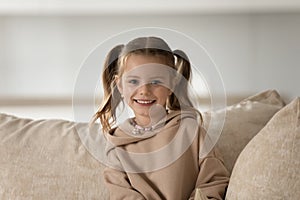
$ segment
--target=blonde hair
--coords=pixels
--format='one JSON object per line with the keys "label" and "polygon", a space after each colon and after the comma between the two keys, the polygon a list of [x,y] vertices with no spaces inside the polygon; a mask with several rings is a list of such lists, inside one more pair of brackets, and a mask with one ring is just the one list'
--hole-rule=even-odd
{"label": "blonde hair", "polygon": [[169,97],[166,105],[169,110],[179,110],[185,108],[191,108],[200,114],[201,120],[202,120],[201,114],[194,107],[188,96],[188,82],[191,76],[191,66],[188,57],[183,51],[179,50],[172,51],[168,45],[163,39],[156,37],[141,37],[132,40],[128,44],[115,46],[107,55],[104,64],[104,68],[102,74],[102,78],[104,93],[104,95],[101,106],[94,116],[92,122],[94,122],[99,119],[103,129],[103,131],[110,131],[115,123],[116,121],[116,110],[118,106],[122,101],[121,95],[116,86],[115,76],[121,77],[124,70],[126,59],[132,54],[152,56],[159,56],[164,58],[167,65],[173,68],[182,75],[173,92]]}

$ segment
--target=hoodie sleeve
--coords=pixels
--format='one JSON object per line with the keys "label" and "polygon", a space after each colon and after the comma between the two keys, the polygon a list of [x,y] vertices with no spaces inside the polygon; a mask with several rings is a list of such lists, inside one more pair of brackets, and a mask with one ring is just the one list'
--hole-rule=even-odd
{"label": "hoodie sleeve", "polygon": [[[199,172],[195,188],[199,189],[203,195],[210,199],[214,199],[221,200],[224,198],[226,189],[229,181],[229,175],[221,160],[217,158],[213,157],[208,157],[203,160],[203,161],[200,166],[200,172]],[[192,198],[195,194],[195,191],[194,191],[191,196]]]}
{"label": "hoodie sleeve", "polygon": [[103,173],[104,173],[104,180],[110,194],[110,200],[121,200],[119,199],[126,200],[145,200],[145,198],[130,185],[129,180],[126,173],[110,168],[106,168]]}
{"label": "hoodie sleeve", "polygon": [[[196,191],[197,189],[199,194],[199,192],[208,199],[213,199],[220,200],[224,199],[226,190],[229,182],[229,173],[225,166],[223,162],[222,157],[217,148],[213,148],[207,156],[202,159],[199,160],[199,172],[194,191],[191,195],[190,200],[194,200]],[[203,144],[203,135],[205,135],[205,131],[202,130],[201,132],[204,133],[200,139],[200,145]]]}

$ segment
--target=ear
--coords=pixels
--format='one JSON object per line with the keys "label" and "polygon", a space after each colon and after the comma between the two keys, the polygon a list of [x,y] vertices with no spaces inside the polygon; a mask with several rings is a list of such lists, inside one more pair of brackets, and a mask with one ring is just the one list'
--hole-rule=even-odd
{"label": "ear", "polygon": [[169,96],[173,93],[172,89],[168,89],[169,91],[168,96]]}
{"label": "ear", "polygon": [[179,82],[177,75],[175,78],[174,76],[173,80],[172,78],[170,82],[169,95],[171,95],[175,90],[175,89],[177,86]]}
{"label": "ear", "polygon": [[116,75],[115,78],[116,85],[121,95],[123,94],[123,90],[121,78],[120,77]]}

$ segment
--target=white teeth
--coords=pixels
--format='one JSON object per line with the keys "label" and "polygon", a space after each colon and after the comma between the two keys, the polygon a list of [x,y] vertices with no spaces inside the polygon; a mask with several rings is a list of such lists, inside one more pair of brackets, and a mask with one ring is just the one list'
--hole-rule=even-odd
{"label": "white teeth", "polygon": [[144,104],[148,104],[153,103],[153,100],[137,100],[136,99],[137,103]]}

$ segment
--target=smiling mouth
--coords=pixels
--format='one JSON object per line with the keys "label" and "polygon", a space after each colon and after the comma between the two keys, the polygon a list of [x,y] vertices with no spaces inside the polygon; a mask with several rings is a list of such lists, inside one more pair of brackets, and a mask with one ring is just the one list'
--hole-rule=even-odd
{"label": "smiling mouth", "polygon": [[154,104],[156,101],[157,100],[142,100],[134,99],[134,102],[138,103],[138,104],[146,106]]}

